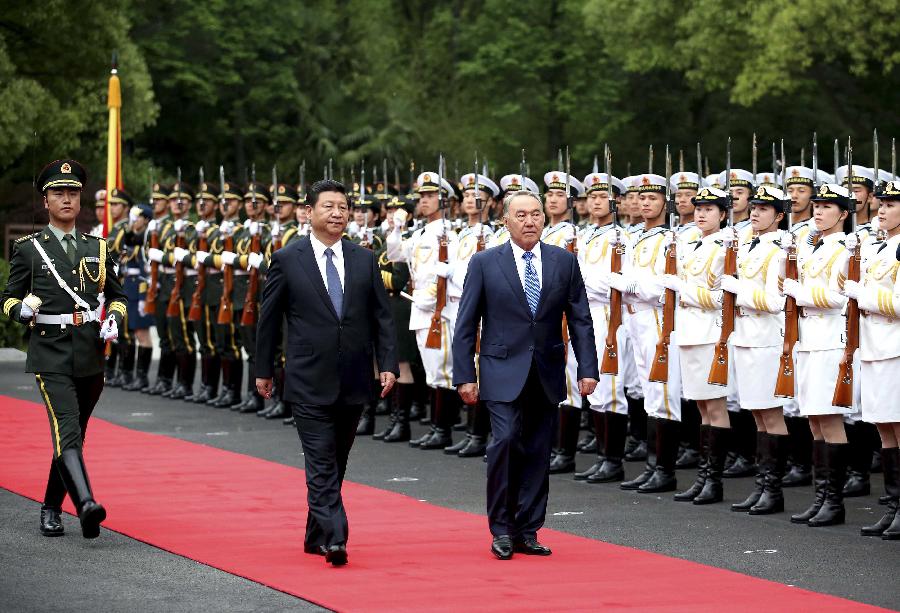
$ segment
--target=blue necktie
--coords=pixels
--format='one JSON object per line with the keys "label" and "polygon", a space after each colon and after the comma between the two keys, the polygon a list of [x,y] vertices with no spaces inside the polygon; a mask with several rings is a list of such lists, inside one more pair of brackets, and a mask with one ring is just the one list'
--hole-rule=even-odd
{"label": "blue necktie", "polygon": [[340,277],[332,258],[334,254],[331,248],[327,248],[324,252],[326,256],[326,271],[327,289],[331,300],[338,318],[342,317],[343,288],[340,281]]}
{"label": "blue necktie", "polygon": [[536,315],[540,297],[540,282],[538,278],[536,270],[532,262],[534,256],[533,252],[528,251],[523,253],[523,257],[526,261],[524,276],[524,288],[526,296],[532,315]]}

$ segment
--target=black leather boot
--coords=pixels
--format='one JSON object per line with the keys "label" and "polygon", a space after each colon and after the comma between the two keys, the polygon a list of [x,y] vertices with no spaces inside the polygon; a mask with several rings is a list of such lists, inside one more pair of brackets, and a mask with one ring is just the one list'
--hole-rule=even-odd
{"label": "black leather boot", "polygon": [[627,461],[643,461],[647,459],[647,447],[648,433],[647,429],[648,417],[644,409],[644,398],[636,399],[626,395],[628,408],[629,426],[624,453],[624,459]]}
{"label": "black leather boot", "polygon": [[757,456],[756,448],[758,439],[755,421],[750,410],[743,409],[729,414],[732,421],[732,439],[733,447],[737,454],[734,461],[723,472],[723,478],[743,478],[754,474],[758,471],[753,459]]}
{"label": "black leather boot", "polygon": [[106,387],[118,387],[117,373],[116,369],[119,351],[119,346],[118,342],[112,342],[110,345],[110,354],[106,359],[104,369],[104,378]]}
{"label": "black leather boot", "polygon": [[375,423],[374,404],[370,402],[366,402],[356,429],[356,435],[359,436],[371,435],[374,433]]}
{"label": "black leather boot", "polygon": [[806,524],[811,527],[819,527],[842,524],[845,522],[845,508],[843,502],[843,486],[846,480],[849,444],[843,443],[826,443],[825,450],[825,499],[820,509]]}
{"label": "black leather boot", "polygon": [[453,445],[452,434],[452,429],[459,416],[459,406],[461,402],[456,391],[443,388],[437,388],[435,396],[437,406],[433,416],[434,425],[433,430],[428,439],[419,444],[419,448],[423,450],[431,450],[442,449]]}
{"label": "black leather boot", "polygon": [[[750,508],[758,502],[763,492],[765,484],[765,473],[759,461],[756,461],[757,470],[754,485],[754,489],[744,501],[739,503],[735,503],[731,505],[731,510],[737,512],[749,512]],[[757,450],[764,444],[762,440],[765,434],[764,432],[757,432]],[[728,472],[723,471],[723,476]]]}
{"label": "black leather boot", "polygon": [[763,492],[759,500],[749,510],[749,515],[766,515],[784,511],[784,500],[782,488],[782,481],[785,470],[786,461],[790,438],[786,435],[778,435],[765,433],[764,448],[761,454],[761,461],[765,463],[765,480]]}
{"label": "black leather boot", "polygon": [[232,360],[230,375],[230,386],[234,401],[232,404],[224,408],[237,411],[245,403],[241,392],[243,381],[244,362],[242,358],[237,358]]}
{"label": "black leather boot", "polygon": [[696,401],[683,399],[681,403],[680,440],[682,444],[682,449],[679,453],[675,468],[681,469],[698,467],[704,454],[702,448],[700,431],[701,421],[699,410]]}
{"label": "black leather boot", "polygon": [[842,493],[844,497],[857,497],[869,495],[871,490],[870,477],[872,454],[874,446],[871,429],[875,427],[865,422],[860,421],[850,424],[845,424],[849,446],[848,450],[849,460],[846,483],[843,484]]}
{"label": "black leather boot", "polygon": [[680,422],[666,419],[658,419],[656,432],[657,436],[656,449],[657,458],[655,471],[648,480],[637,488],[638,493],[655,493],[672,491],[676,489],[677,485],[675,470],[679,445],[680,433]]}
{"label": "black leather boot", "polygon": [[236,404],[240,404],[241,398],[240,392],[243,376],[243,364],[242,360],[229,357],[223,360],[223,383],[222,381],[223,392],[220,398],[212,405],[216,408],[221,409],[229,409]]}
{"label": "black leather boot", "polygon": [[647,416],[647,458],[645,466],[643,470],[638,476],[633,479],[620,483],[620,488],[626,490],[636,490],[648,480],[654,474],[657,460],[657,451],[656,447],[657,441],[657,424],[658,420],[654,417]]}
{"label": "black leather boot", "polygon": [[603,412],[604,428],[603,461],[599,469],[587,478],[588,484],[618,482],[624,480],[624,469],[623,462],[628,423],[628,416],[623,413]]}
{"label": "black leather boot", "polygon": [[138,347],[137,352],[135,374],[133,381],[129,384],[122,387],[126,391],[140,391],[149,385],[148,378],[148,374],[152,358],[152,347]]}
{"label": "black leather boot", "polygon": [[723,501],[723,488],[722,475],[731,432],[730,428],[710,426],[707,437],[708,445],[708,457],[706,463],[706,478],[700,492],[691,502],[696,505],[702,505],[715,503]]}
{"label": "black leather boot", "polygon": [[400,383],[396,383],[396,413],[393,424],[390,431],[385,435],[383,440],[387,443],[402,442],[406,442],[410,440],[410,415],[413,398],[413,388],[412,384]]}
{"label": "black leather boot", "polygon": [[221,368],[218,356],[212,355],[202,357],[201,367],[203,371],[201,378],[203,384],[199,392],[194,398],[194,402],[198,404],[207,404],[210,400],[214,400],[218,395],[219,372]]}
{"label": "black leather boot", "polygon": [[580,429],[580,409],[571,405],[562,404],[559,408],[559,436],[560,444],[550,463],[549,474],[575,473],[575,458],[577,442]]}
{"label": "black leather boot", "polygon": [[106,510],[94,500],[81,451],[81,449],[65,449],[57,460],[57,466],[70,497],[78,513],[84,538],[92,539],[98,537],[100,525],[106,518]]}
{"label": "black leather boot", "polygon": [[399,383],[395,383],[395,384],[387,397],[388,404],[390,408],[388,422],[384,429],[375,432],[371,437],[375,440],[383,440],[391,431],[398,417],[399,405],[398,396],[399,398]]}
{"label": "black leather boot", "polygon": [[798,524],[804,524],[817,514],[823,503],[825,498],[825,491],[827,483],[825,477],[826,470],[825,463],[825,450],[826,444],[824,440],[814,440],[812,448],[814,499],[811,505],[803,512],[791,515],[790,522]]}
{"label": "black leather boot", "polygon": [[42,535],[49,537],[62,536],[64,532],[61,517],[61,507],[66,494],[65,486],[57,466],[56,459],[51,459],[45,493],[40,516],[40,530]]}
{"label": "black leather boot", "polygon": [[162,395],[171,390],[172,386],[172,381],[176,368],[176,363],[175,352],[168,350],[161,353],[158,366],[156,383],[146,392],[151,395]]}
{"label": "black leather boot", "polygon": [[61,517],[61,509],[55,509],[42,505],[40,513],[40,531],[43,536],[50,537],[64,536],[64,529]]}
{"label": "black leather boot", "polygon": [[444,448],[443,452],[448,455],[458,455],[459,451],[466,447],[471,439],[474,420],[474,406],[463,407],[465,414],[465,426],[463,429],[466,433],[462,439],[454,444]]}
{"label": "black leather boot", "polygon": [[196,353],[192,351],[193,352],[188,352],[185,362],[185,372],[182,378],[182,381],[187,393],[182,399],[186,402],[193,402],[195,397],[194,386],[196,377],[197,357]]}
{"label": "black leather boot", "polygon": [[697,475],[694,481],[688,489],[682,492],[675,494],[673,498],[675,501],[690,502],[696,498],[702,490],[707,478],[709,449],[708,442],[710,425],[700,424],[700,457],[698,467]]}
{"label": "black leather boot", "polygon": [[882,536],[887,529],[894,523],[898,508],[898,500],[900,500],[900,470],[898,470],[898,459],[900,459],[900,448],[882,448],[881,457],[885,491],[889,498],[886,512],[875,524],[862,527],[860,532],[864,536]]}
{"label": "black leather boot", "polygon": [[123,389],[134,381],[134,371],[136,355],[136,348],[133,341],[119,347],[121,355],[118,366],[117,383],[118,387]]}
{"label": "black leather boot", "polygon": [[813,438],[809,426],[808,419],[803,417],[785,417],[790,439],[790,467],[782,481],[782,487],[795,487],[811,485],[812,481],[811,459]]}
{"label": "black leather boot", "polygon": [[221,390],[215,398],[212,398],[205,403],[216,408],[221,408],[221,404],[225,399],[226,395],[230,387],[230,375],[232,360],[230,357],[224,357],[220,359],[221,371]]}
{"label": "black leather boot", "polygon": [[176,355],[176,361],[178,369],[178,379],[171,390],[162,396],[177,400],[182,399],[188,394],[188,390],[185,384],[184,380],[188,367],[188,359],[190,354],[186,352],[178,352]]}

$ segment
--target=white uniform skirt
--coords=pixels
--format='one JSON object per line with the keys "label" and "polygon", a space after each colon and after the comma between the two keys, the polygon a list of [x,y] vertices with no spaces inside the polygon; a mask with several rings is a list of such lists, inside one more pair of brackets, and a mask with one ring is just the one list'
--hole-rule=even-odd
{"label": "white uniform skirt", "polygon": [[679,346],[682,381],[682,393],[685,398],[691,400],[706,400],[726,397],[730,391],[733,378],[729,377],[729,384],[725,386],[712,385],[707,382],[710,368],[714,359],[716,343],[710,344]]}
{"label": "white uniform skirt", "polygon": [[900,357],[875,361],[862,361],[860,371],[862,420],[873,423],[891,423],[900,422],[900,365]]}
{"label": "white uniform skirt", "polygon": [[784,406],[786,399],[776,397],[774,393],[782,350],[782,345],[763,347],[747,347],[735,346],[733,351],[734,371],[740,404],[743,409],[757,410]]}
{"label": "white uniform skirt", "polygon": [[801,416],[842,414],[851,414],[853,408],[839,407],[832,405],[833,394],[838,375],[839,365],[844,353],[843,348],[817,351],[799,351],[795,353],[795,377],[797,392],[797,402]]}

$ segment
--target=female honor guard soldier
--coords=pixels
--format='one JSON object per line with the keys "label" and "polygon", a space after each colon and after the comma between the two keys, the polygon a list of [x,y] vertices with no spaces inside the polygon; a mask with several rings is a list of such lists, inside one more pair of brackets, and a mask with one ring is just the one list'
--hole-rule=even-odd
{"label": "female honor guard soldier", "polygon": [[900,540],[900,513],[897,508],[900,497],[900,458],[897,453],[900,439],[900,406],[897,401],[900,396],[900,322],[897,314],[900,310],[900,224],[900,182],[889,180],[879,194],[880,205],[878,213],[879,227],[886,234],[886,240],[866,252],[861,270],[865,274],[860,284],[848,280],[844,285],[844,294],[857,300],[861,311],[860,326],[860,365],[862,419],[875,424],[881,438],[885,492],[888,498],[887,512],[878,522],[861,530],[862,535],[880,535],[887,540]]}
{"label": "female honor guard soldier", "polygon": [[137,355],[135,376],[132,383],[122,387],[126,391],[139,391],[149,386],[148,376],[152,358],[153,348],[149,328],[154,325],[154,316],[145,312],[143,304],[146,296],[148,280],[145,274],[146,259],[144,255],[145,235],[148,225],[153,216],[152,208],[144,203],[132,207],[128,217],[130,225],[124,241],[125,245],[123,261],[124,273],[123,288],[127,297],[127,326],[137,345]]}
{"label": "female honor guard soldier", "polygon": [[760,186],[750,202],[751,207],[750,222],[755,236],[749,244],[743,244],[738,254],[738,277],[723,275],[721,283],[722,290],[735,294],[736,314],[734,332],[731,337],[734,350],[734,376],[741,408],[751,410],[756,425],[758,465],[755,489],[744,502],[732,505],[733,511],[767,514],[783,511],[784,503],[781,482],[784,474],[788,445],[788,437],[783,411],[785,400],[774,395],[784,336],[784,300],[779,287],[784,274],[784,252],[777,240],[780,236],[779,226],[784,220],[785,199],[782,191],[772,187]]}
{"label": "female honor guard soldier", "polygon": [[730,422],[725,400],[731,388],[708,384],[707,372],[714,358],[715,346],[720,336],[717,320],[721,312],[721,292],[719,288],[724,269],[724,252],[720,230],[727,206],[727,194],[720,189],[704,186],[692,200],[695,207],[694,220],[701,236],[698,240],[684,244],[679,254],[678,275],[664,275],[662,285],[680,294],[676,317],[677,327],[673,341],[679,348],[683,394],[685,398],[696,401],[701,416],[700,435],[701,457],[696,480],[688,489],[675,495],[675,501],[690,501],[698,505],[720,502],[723,498],[722,476],[728,447]]}
{"label": "female honor guard soldier", "polygon": [[[41,231],[17,240],[14,246],[8,283],[0,298],[4,314],[12,320],[29,325],[26,370],[34,373],[49,417],[53,454],[40,523],[41,533],[47,536],[62,536],[61,505],[67,491],[77,511],[85,538],[96,538],[107,511],[94,500],[82,452],[87,423],[104,386],[104,341],[114,341],[124,321],[126,310],[125,295],[114,271],[114,263],[107,255],[107,243],[103,238],[79,233],[75,227],[86,171],[76,160],[58,160],[47,165],[39,174],[37,185],[49,214],[49,225]],[[104,303],[109,317],[102,322]]]}
{"label": "female honor guard soldier", "polygon": [[842,313],[847,301],[840,292],[846,280],[848,257],[844,244],[844,230],[848,228],[849,202],[847,189],[825,182],[813,197],[814,223],[819,237],[814,247],[800,253],[799,270],[800,280],[784,279],[783,294],[794,297],[800,310],[799,333],[795,360],[797,403],[801,415],[808,418],[814,440],[812,453],[815,489],[815,500],[805,512],[790,516],[793,523],[805,523],[813,527],[844,523],[842,490],[846,473],[847,437],[843,419],[852,409],[832,405],[834,382],[839,378],[839,365],[844,354],[846,325]]}

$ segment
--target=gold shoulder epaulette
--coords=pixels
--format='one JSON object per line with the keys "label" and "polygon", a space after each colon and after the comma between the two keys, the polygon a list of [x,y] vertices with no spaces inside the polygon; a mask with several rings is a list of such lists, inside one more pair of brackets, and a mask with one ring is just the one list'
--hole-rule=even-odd
{"label": "gold shoulder epaulette", "polygon": [[93,234],[88,233],[84,233],[85,236],[93,238],[101,241],[105,241],[106,239],[105,240],[102,236],[98,236]]}
{"label": "gold shoulder epaulette", "polygon": [[15,243],[21,243],[29,240],[39,235],[41,233],[39,232],[35,232],[35,233],[21,237],[15,240]]}

